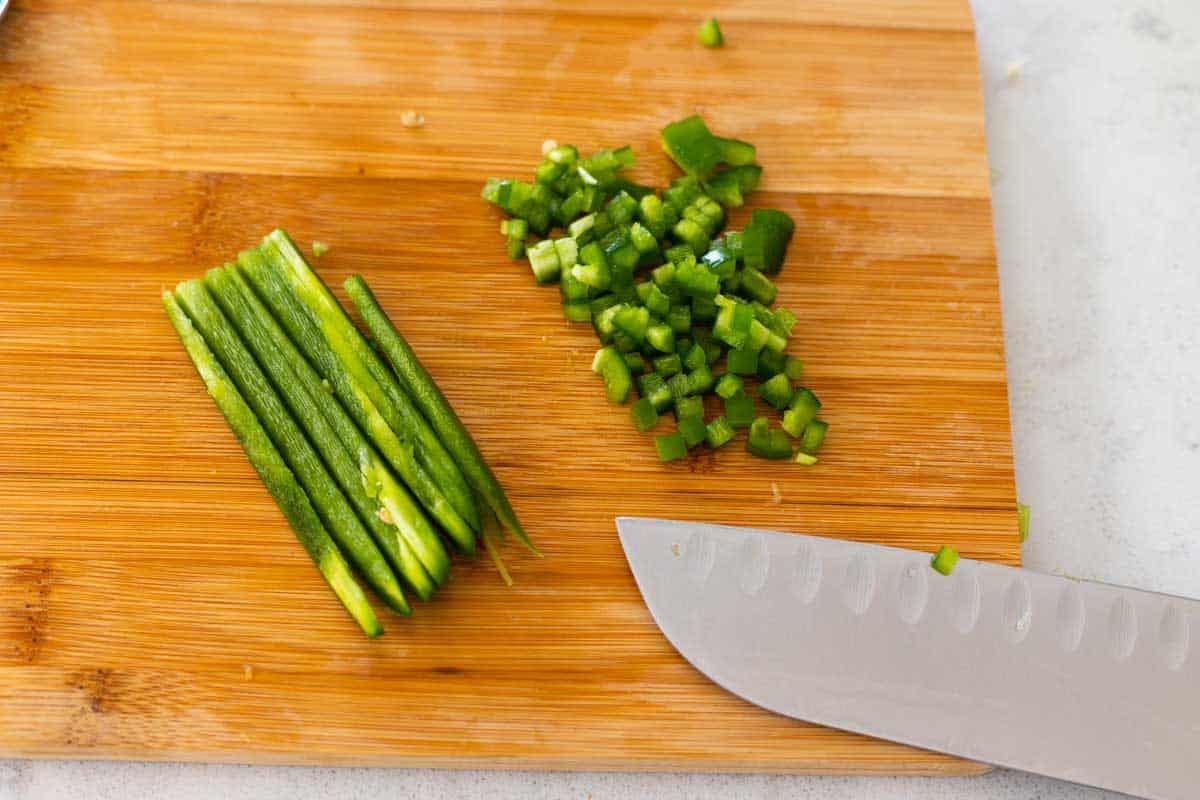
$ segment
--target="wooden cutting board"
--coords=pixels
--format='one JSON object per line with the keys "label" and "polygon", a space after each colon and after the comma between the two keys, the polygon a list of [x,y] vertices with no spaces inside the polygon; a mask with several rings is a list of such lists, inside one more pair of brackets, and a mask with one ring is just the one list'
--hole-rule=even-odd
{"label": "wooden cutting board", "polygon": [[[773,0],[581,4],[553,11],[549,2],[177,2],[17,0],[0,27],[0,754],[294,763],[621,769],[969,773],[980,766],[777,717],[722,692],[687,665],[657,631],[633,584],[611,523],[616,514],[659,515],[779,528],[929,549],[948,542],[970,556],[1016,564],[1019,556],[1002,340],[976,52],[966,0]],[[477,436],[546,559],[507,549],[517,586],[506,590],[487,561],[458,564],[451,586],[408,619],[385,617],[386,636],[366,641],[322,584],[202,388],[159,307],[159,290],[229,257],[275,226],[333,245],[318,267],[335,286],[351,270],[364,273]],[[660,125],[698,110],[718,132],[755,141],[767,172],[751,204],[783,208],[798,219],[779,301],[802,312],[794,343],[832,429],[816,469],[753,460],[737,445],[664,467],[621,408],[610,407],[588,365],[595,344],[590,328],[563,322],[556,288],[536,289],[525,264],[506,260],[495,214],[477,196],[487,175],[529,175],[545,137],[587,148],[633,144],[638,178],[662,184],[674,173],[656,143]],[[702,12],[719,15],[729,45],[704,50],[693,35]],[[406,109],[424,114],[424,128],[402,126]]]}

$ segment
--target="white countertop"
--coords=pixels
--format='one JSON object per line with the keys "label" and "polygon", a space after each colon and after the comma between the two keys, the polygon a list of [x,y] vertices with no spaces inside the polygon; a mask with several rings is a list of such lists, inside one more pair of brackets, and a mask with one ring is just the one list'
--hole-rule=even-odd
{"label": "white countertop", "polygon": [[[1200,597],[1200,1],[1183,0],[975,0],[994,195],[1019,496],[1034,508],[1026,561],[1031,567]],[[395,798],[618,798],[718,798],[830,800],[1108,798],[1116,795],[1003,770],[969,779],[453,772],[426,770],[330,769],[48,761],[0,761],[0,800],[248,799],[345,800],[369,796]]]}

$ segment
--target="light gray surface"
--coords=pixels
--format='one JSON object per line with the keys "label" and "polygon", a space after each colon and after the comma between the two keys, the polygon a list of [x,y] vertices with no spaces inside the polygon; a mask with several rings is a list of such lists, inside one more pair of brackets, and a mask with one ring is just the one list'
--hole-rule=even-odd
{"label": "light gray surface", "polygon": [[[988,123],[1019,494],[1033,506],[1033,526],[1025,557],[1030,566],[1200,597],[1200,215],[1200,1],[1183,0],[975,0]],[[262,799],[339,800],[369,796],[441,798],[715,798],[838,800],[1024,800],[1051,798],[1099,800],[1118,796],[1003,770],[973,779],[826,778],[743,776],[549,774],[0,761],[0,800]]]}

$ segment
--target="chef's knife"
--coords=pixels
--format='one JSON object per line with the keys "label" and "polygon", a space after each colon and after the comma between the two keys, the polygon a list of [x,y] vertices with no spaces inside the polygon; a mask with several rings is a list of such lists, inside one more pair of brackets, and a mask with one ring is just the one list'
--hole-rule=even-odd
{"label": "chef's knife", "polygon": [[946,577],[932,570],[928,553],[796,534],[669,520],[617,518],[620,539],[638,585],[657,624],[677,650],[702,673],[739,697],[783,715],[973,759],[1160,800],[1200,797],[1200,658],[1191,652],[1190,631],[1200,624],[1200,602],[965,559]]}

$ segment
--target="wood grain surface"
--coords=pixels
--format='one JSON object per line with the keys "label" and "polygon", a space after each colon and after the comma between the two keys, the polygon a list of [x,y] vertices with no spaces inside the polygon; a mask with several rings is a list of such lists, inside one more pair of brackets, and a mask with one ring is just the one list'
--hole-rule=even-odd
{"label": "wood grain surface", "polygon": [[[612,528],[615,514],[645,514],[754,525],[922,548],[956,544],[966,556],[1018,562],[1009,423],[980,93],[971,21],[965,0],[755,0],[713,3],[729,45],[706,51],[693,38],[700,12],[690,2],[581,4],[563,11],[542,0],[399,3],[18,0],[0,25],[0,754],[294,763],[688,770],[967,773],[979,765],[774,716],[720,691],[682,660],[658,632],[640,599]],[[451,586],[407,620],[384,616],[386,636],[366,641],[324,587],[202,388],[159,307],[158,291],[225,259],[275,226],[334,246],[318,268],[336,286],[349,271],[363,272],[476,435],[546,559],[507,549],[517,586],[506,590],[487,561],[457,564]],[[526,265],[506,260],[495,214],[477,196],[485,176],[529,173],[545,137],[590,148],[632,143],[640,159],[634,176],[663,183],[673,172],[656,144],[661,124],[699,110],[717,131],[756,142],[766,177],[750,204],[779,206],[799,221],[780,285],[780,301],[802,313],[793,343],[832,428],[816,469],[755,461],[737,445],[664,467],[587,369],[595,344],[591,329],[562,321],[556,289],[535,289]],[[425,114],[422,129],[399,124],[406,109]]]}

